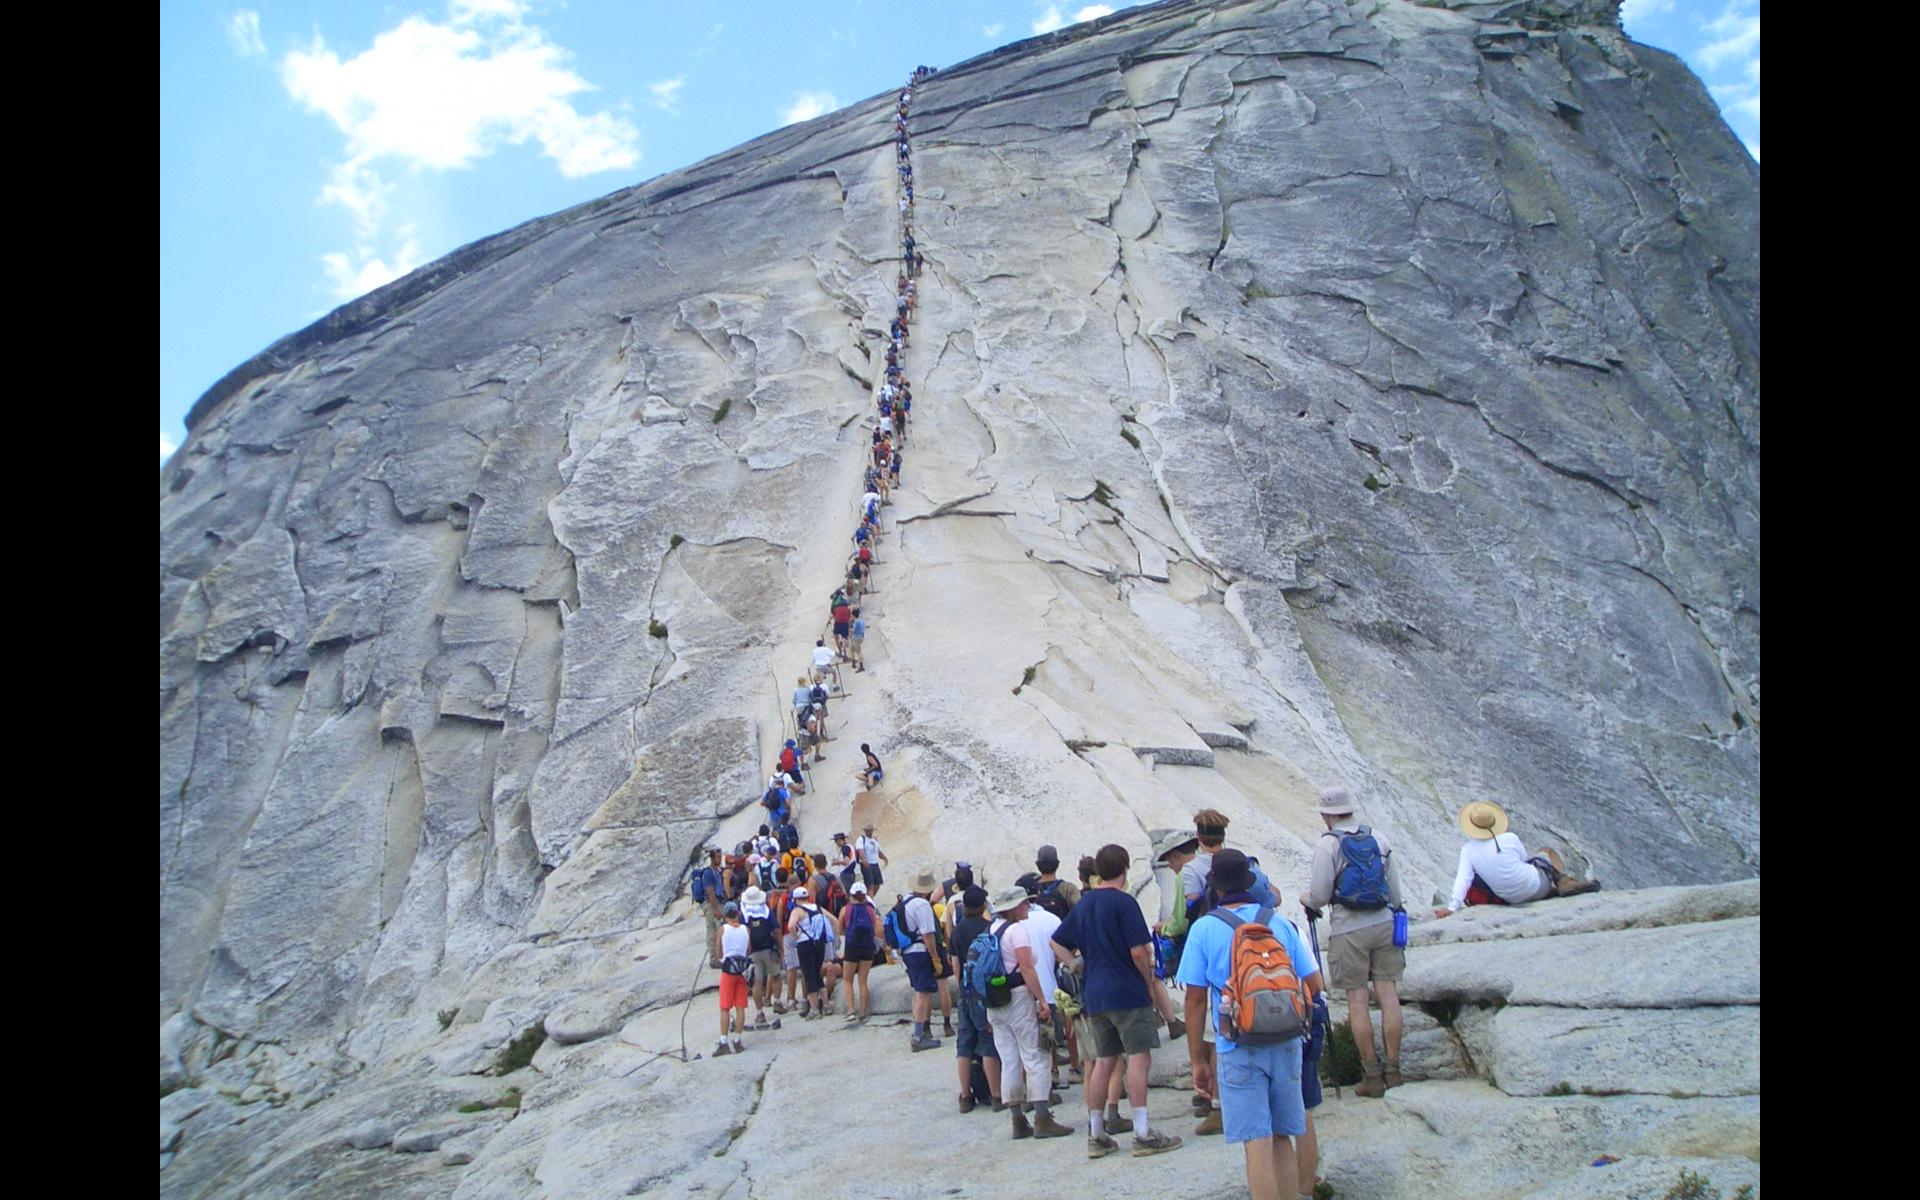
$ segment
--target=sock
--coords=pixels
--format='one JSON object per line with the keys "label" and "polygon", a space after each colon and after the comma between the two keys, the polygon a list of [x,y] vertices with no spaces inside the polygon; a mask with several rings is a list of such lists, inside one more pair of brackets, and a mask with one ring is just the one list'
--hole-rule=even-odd
{"label": "sock", "polygon": [[1149,1131],[1149,1114],[1147,1108],[1141,1107],[1132,1109],[1132,1119],[1134,1130],[1134,1137],[1139,1138],[1145,1138]]}
{"label": "sock", "polygon": [[1097,1139],[1104,1136],[1104,1129],[1102,1115],[1098,1110],[1089,1111],[1089,1123],[1090,1137]]}
{"label": "sock", "polygon": [[1117,1104],[1110,1104],[1105,1111],[1105,1114],[1108,1119],[1113,1119],[1117,1120],[1119,1117],[1119,1108]]}
{"label": "sock", "polygon": [[1035,1102],[1034,1107],[1034,1119],[1036,1124],[1043,1124],[1050,1120],[1050,1105],[1044,1102]]}

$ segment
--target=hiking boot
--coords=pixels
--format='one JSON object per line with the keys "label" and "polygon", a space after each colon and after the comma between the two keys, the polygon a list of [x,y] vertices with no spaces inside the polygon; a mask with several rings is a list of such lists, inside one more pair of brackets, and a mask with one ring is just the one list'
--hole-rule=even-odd
{"label": "hiking boot", "polygon": [[735,1038],[732,1044],[734,1053],[739,1054],[744,1053],[745,1049],[743,1040]]}
{"label": "hiking boot", "polygon": [[1223,1134],[1223,1118],[1221,1110],[1210,1108],[1206,1115],[1197,1124],[1193,1132],[1202,1136]]}
{"label": "hiking boot", "polygon": [[1052,1117],[1051,1113],[1047,1113],[1033,1123],[1033,1136],[1039,1138],[1066,1137],[1075,1131],[1072,1128],[1060,1123]]}
{"label": "hiking boot", "polygon": [[996,1098],[992,1103],[992,1111],[996,1113],[1002,1112],[1008,1107],[1004,1100]]}
{"label": "hiking boot", "polygon": [[1168,1019],[1168,1041],[1181,1039],[1186,1034],[1186,1026],[1183,1020],[1176,1019]]}
{"label": "hiking boot", "polygon": [[1019,1140],[1032,1137],[1034,1131],[1025,1114],[1017,1108],[1013,1111],[1012,1122],[1012,1140]]}
{"label": "hiking boot", "polygon": [[1210,1108],[1210,1102],[1207,1098],[1196,1093],[1190,1098],[1194,1116],[1198,1118],[1206,1115]]}
{"label": "hiking boot", "polygon": [[1404,1081],[1397,1060],[1387,1059],[1384,1064],[1383,1073],[1383,1088],[1390,1089],[1400,1086]]}
{"label": "hiking boot", "polygon": [[959,1112],[963,1114],[967,1114],[974,1110],[977,1102],[971,1094],[964,1094],[958,1097]]}
{"label": "hiking boot", "polygon": [[1111,1137],[1103,1135],[1099,1137],[1089,1137],[1087,1144],[1087,1157],[1091,1159],[1101,1158],[1116,1151],[1119,1144]]}
{"label": "hiking boot", "polygon": [[1144,1157],[1177,1149],[1182,1143],[1182,1139],[1177,1136],[1169,1135],[1150,1129],[1145,1137],[1137,1136],[1133,1137],[1131,1154],[1135,1157]]}
{"label": "hiking boot", "polygon": [[1556,883],[1556,895],[1562,897],[1585,894],[1601,890],[1601,883],[1596,880],[1580,880],[1564,877]]}
{"label": "hiking boot", "polygon": [[951,1038],[955,1036],[955,1031],[950,1020],[943,1020],[943,1036],[947,1038]]}
{"label": "hiking boot", "polygon": [[910,1043],[910,1049],[914,1052],[939,1048],[942,1044],[941,1040],[930,1036],[924,1037],[915,1036]]}
{"label": "hiking boot", "polygon": [[766,1027],[770,1030],[777,1030],[781,1028],[781,1021],[779,1017],[775,1017]]}
{"label": "hiking boot", "polygon": [[732,1053],[731,1049],[727,1041],[722,1040],[718,1045],[714,1053],[715,1057],[727,1055]]}
{"label": "hiking boot", "polygon": [[1354,1087],[1356,1095],[1369,1098],[1382,1098],[1386,1090],[1381,1069],[1377,1067],[1365,1068],[1363,1081]]}
{"label": "hiking boot", "polygon": [[1103,1132],[1109,1135],[1129,1132],[1133,1126],[1131,1120],[1116,1113],[1107,1113],[1103,1115]]}

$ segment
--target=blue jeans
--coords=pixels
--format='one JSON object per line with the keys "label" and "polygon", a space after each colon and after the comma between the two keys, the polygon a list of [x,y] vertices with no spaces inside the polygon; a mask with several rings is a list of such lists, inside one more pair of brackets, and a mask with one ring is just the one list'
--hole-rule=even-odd
{"label": "blue jeans", "polygon": [[984,1002],[962,995],[955,1006],[956,1048],[957,1057],[963,1059],[995,1056],[996,1052]]}
{"label": "blue jeans", "polygon": [[1297,1136],[1305,1133],[1306,1119],[1302,1088],[1302,1041],[1298,1039],[1273,1046],[1221,1045],[1218,1052],[1218,1084],[1225,1142],[1242,1143],[1274,1135]]}

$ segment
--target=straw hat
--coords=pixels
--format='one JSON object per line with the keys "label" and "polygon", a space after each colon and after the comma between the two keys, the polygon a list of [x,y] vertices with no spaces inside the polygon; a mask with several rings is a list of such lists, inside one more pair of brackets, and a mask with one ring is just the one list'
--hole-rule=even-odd
{"label": "straw hat", "polygon": [[1469,837],[1480,840],[1489,840],[1507,831],[1510,823],[1506,813],[1496,804],[1486,801],[1475,801],[1462,807],[1458,815],[1458,823],[1461,831]]}

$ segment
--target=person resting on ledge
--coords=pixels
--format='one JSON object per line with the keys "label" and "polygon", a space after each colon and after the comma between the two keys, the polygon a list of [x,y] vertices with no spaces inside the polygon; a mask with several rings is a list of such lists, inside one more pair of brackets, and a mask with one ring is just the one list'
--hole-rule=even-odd
{"label": "person resting on ledge", "polygon": [[1559,856],[1550,848],[1530,857],[1517,834],[1508,832],[1509,818],[1498,805],[1481,800],[1463,806],[1458,816],[1459,826],[1468,839],[1461,851],[1449,907],[1433,910],[1436,918],[1443,918],[1464,907],[1475,905],[1519,905],[1555,896],[1577,895],[1599,890],[1600,882],[1579,879],[1566,870]]}

